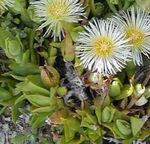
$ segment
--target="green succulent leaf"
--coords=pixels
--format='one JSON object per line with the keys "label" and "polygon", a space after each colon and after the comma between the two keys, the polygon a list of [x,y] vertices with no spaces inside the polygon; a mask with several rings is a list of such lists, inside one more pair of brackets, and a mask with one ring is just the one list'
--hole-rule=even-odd
{"label": "green succulent leaf", "polygon": [[81,125],[81,127],[85,127],[89,129],[93,129],[93,127],[94,125],[90,123],[92,122],[89,122],[89,119],[85,117],[86,118],[82,118]]}
{"label": "green succulent leaf", "polygon": [[19,115],[20,115],[19,108],[23,106],[23,101],[20,101],[20,102],[12,106],[12,120],[15,124],[17,120]]}
{"label": "green succulent leaf", "polygon": [[87,132],[89,137],[92,141],[95,141],[100,138],[101,135],[100,135],[95,131],[89,129]]}
{"label": "green succulent leaf", "polygon": [[9,65],[9,68],[16,74],[20,75],[21,76],[25,76],[33,74],[37,74],[40,73],[39,67],[38,66],[31,63],[25,63],[21,64],[15,63],[11,63],[13,64]]}
{"label": "green succulent leaf", "polygon": [[23,82],[18,83],[16,86],[18,89],[24,92],[28,92],[32,94],[36,94],[37,93],[42,94],[48,96],[50,95],[50,92],[42,87],[42,83],[39,75],[33,75],[35,76],[30,76],[26,77],[25,81]]}
{"label": "green succulent leaf", "polygon": [[102,122],[109,123],[113,120],[113,116],[114,116],[116,110],[114,108],[110,107],[105,107],[102,112]]}
{"label": "green succulent leaf", "polygon": [[126,69],[125,69],[128,77],[130,78],[134,75],[136,68],[136,66],[133,61],[131,61],[127,63]]}
{"label": "green succulent leaf", "polygon": [[5,44],[5,40],[8,39],[12,39],[15,37],[5,28],[0,27],[0,32],[2,35],[1,36],[0,43],[0,47],[4,49],[6,48]]}
{"label": "green succulent leaf", "polygon": [[79,35],[79,33],[83,31],[85,29],[81,26],[80,26],[73,28],[73,30],[71,32],[71,36],[74,42],[75,41],[78,39]]}
{"label": "green succulent leaf", "polygon": [[25,77],[19,76],[12,73],[11,75],[10,73],[10,76],[19,81],[24,81],[25,79]]}
{"label": "green succulent leaf", "polygon": [[19,135],[18,135],[13,138],[12,137],[11,143],[14,144],[24,144],[28,139],[28,134],[21,134]]}
{"label": "green succulent leaf", "polygon": [[24,94],[27,100],[32,104],[39,107],[42,106],[46,106],[50,105],[50,98],[42,95],[36,94],[32,95],[26,94]]}
{"label": "green succulent leaf", "polygon": [[80,128],[80,124],[78,120],[72,117],[68,117],[67,119],[63,119],[64,129],[65,141],[68,142],[73,139],[76,132],[78,132],[79,128]]}
{"label": "green succulent leaf", "polygon": [[110,97],[114,98],[119,96],[121,93],[121,89],[120,85],[118,81],[113,81],[110,87],[110,89],[109,93]]}
{"label": "green succulent leaf", "polygon": [[30,122],[31,125],[33,130],[36,128],[40,127],[45,121],[47,118],[47,113],[43,113],[39,115],[33,115]]}
{"label": "green succulent leaf", "polygon": [[102,108],[97,108],[96,106],[95,113],[98,120],[98,123],[101,124],[102,118]]}
{"label": "green succulent leaf", "polygon": [[14,104],[16,105],[21,102],[25,100],[25,95],[22,95],[18,98],[17,98]]}
{"label": "green succulent leaf", "polygon": [[118,129],[120,132],[121,133],[126,136],[131,135],[131,129],[130,125],[127,121],[118,119],[117,121],[116,119],[116,125]]}
{"label": "green succulent leaf", "polygon": [[34,113],[49,113],[50,116],[56,109],[57,111],[57,106],[52,106],[54,107],[50,106],[45,106],[47,107],[40,107],[33,110],[31,111]]}
{"label": "green succulent leaf", "polygon": [[136,117],[131,117],[130,119],[131,125],[131,129],[134,136],[140,131],[143,126],[145,122],[144,120]]}
{"label": "green succulent leaf", "polygon": [[11,100],[12,95],[9,91],[1,87],[0,88],[0,102],[9,100],[10,98]]}
{"label": "green succulent leaf", "polygon": [[120,95],[116,97],[113,98],[116,100],[120,100],[128,97],[131,96],[134,90],[134,87],[131,85],[124,85],[124,86],[123,90],[122,90]]}
{"label": "green succulent leaf", "polygon": [[12,9],[16,14],[21,13],[21,12],[26,6],[27,2],[23,0],[15,0],[14,7],[13,5]]}
{"label": "green succulent leaf", "polygon": [[30,5],[27,10],[29,16],[32,21],[36,23],[40,23],[40,21],[35,12],[33,5]]}

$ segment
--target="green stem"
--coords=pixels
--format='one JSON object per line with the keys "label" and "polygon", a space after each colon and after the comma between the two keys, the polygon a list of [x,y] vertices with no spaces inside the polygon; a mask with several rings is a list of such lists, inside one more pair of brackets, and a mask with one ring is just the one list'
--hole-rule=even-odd
{"label": "green stem", "polygon": [[36,27],[34,26],[35,27],[31,30],[29,38],[29,46],[31,54],[31,62],[35,64],[36,64],[36,54],[35,53],[33,43],[34,45],[34,39],[36,32]]}
{"label": "green stem", "polygon": [[126,108],[126,109],[130,109],[132,107],[132,105],[133,107],[136,102],[138,98],[137,99],[136,94],[135,91],[131,97],[131,99]]}
{"label": "green stem", "polygon": [[122,2],[120,1],[119,0],[118,4],[120,11],[122,8]]}
{"label": "green stem", "polygon": [[123,6],[122,10],[127,10],[130,5],[130,2],[127,0],[125,0],[124,6]]}
{"label": "green stem", "polygon": [[21,18],[22,20],[27,26],[32,27],[32,22],[28,14],[27,9],[23,8],[21,11]]}
{"label": "green stem", "polygon": [[8,106],[4,106],[0,111],[0,115],[2,115],[4,113]]}
{"label": "green stem", "polygon": [[95,9],[95,5],[94,0],[91,0],[90,2],[91,10],[94,16],[95,15],[96,15]]}
{"label": "green stem", "polygon": [[110,4],[110,0],[106,0],[107,3],[109,7],[112,11],[113,13],[117,13],[117,9],[115,7],[111,2]]}

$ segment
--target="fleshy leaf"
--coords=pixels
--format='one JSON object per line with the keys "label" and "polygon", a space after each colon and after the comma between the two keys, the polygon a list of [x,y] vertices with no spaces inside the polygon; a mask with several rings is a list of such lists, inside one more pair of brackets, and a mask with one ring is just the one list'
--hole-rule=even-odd
{"label": "fleshy leaf", "polygon": [[37,94],[31,95],[27,95],[25,94],[26,99],[31,103],[36,106],[46,106],[50,105],[50,98],[48,97]]}
{"label": "fleshy leaf", "polygon": [[134,88],[132,85],[125,85],[123,89],[124,90],[122,90],[120,95],[116,97],[114,97],[115,100],[119,100],[123,99],[132,95]]}
{"label": "fleshy leaf", "polygon": [[145,122],[144,120],[136,117],[132,117],[130,118],[131,124],[131,126],[132,132],[134,136],[140,131],[143,126]]}

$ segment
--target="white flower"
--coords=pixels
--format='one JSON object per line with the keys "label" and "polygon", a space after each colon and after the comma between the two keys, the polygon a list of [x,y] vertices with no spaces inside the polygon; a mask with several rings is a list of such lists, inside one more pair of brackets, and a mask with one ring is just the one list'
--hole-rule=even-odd
{"label": "white flower", "polygon": [[12,7],[15,1],[16,0],[0,0],[0,12],[2,12],[8,9],[8,7]]}
{"label": "white flower", "polygon": [[132,7],[133,8],[131,8],[125,12],[126,11],[122,11],[111,19],[118,24],[123,31],[126,35],[127,36],[125,37],[130,39],[129,44],[133,45],[132,46],[131,48],[132,50],[132,57],[135,64],[139,65],[139,66],[143,64],[142,55],[143,54],[148,57],[149,57],[150,49],[150,18],[149,13],[142,10],[141,9]]}
{"label": "white flower", "polygon": [[85,31],[80,33],[79,39],[76,41],[80,44],[76,47],[76,53],[77,55],[80,59],[85,68],[87,68],[91,71],[101,73],[105,75],[106,74],[116,74],[116,72],[121,71],[124,67],[129,58],[130,52],[130,47],[128,43],[128,41],[125,37],[125,36],[113,22],[108,20],[100,20],[94,19],[93,23],[90,22],[88,26],[85,27]]}
{"label": "white flower", "polygon": [[46,30],[45,36],[48,36],[51,32],[54,39],[55,40],[57,36],[60,40],[65,36],[63,27],[64,28],[63,24],[70,23],[77,23],[80,19],[81,21],[81,16],[83,16],[85,15],[84,10],[81,3],[80,4],[79,0],[37,0],[39,1],[32,2],[32,3],[35,8],[36,15],[38,16],[42,24],[40,25],[39,29],[43,29],[44,27],[48,27],[47,32]]}

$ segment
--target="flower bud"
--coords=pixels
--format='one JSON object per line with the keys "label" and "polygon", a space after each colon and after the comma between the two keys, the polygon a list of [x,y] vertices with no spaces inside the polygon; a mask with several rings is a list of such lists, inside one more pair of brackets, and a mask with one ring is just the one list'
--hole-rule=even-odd
{"label": "flower bud", "polygon": [[54,87],[58,85],[59,85],[60,77],[60,76],[57,70],[54,68],[48,65],[44,66],[42,66],[41,69],[41,78],[44,85],[49,88],[50,87]]}
{"label": "flower bud", "polygon": [[88,78],[89,81],[93,83],[98,83],[96,84],[101,83],[102,79],[102,75],[98,73],[90,73],[89,77]]}
{"label": "flower bud", "polygon": [[66,95],[68,91],[66,87],[59,87],[57,90],[57,94],[60,96],[62,96]]}
{"label": "flower bud", "polygon": [[121,94],[121,90],[120,85],[118,81],[113,81],[110,87],[110,89],[109,93],[110,97],[116,97],[120,95]]}

